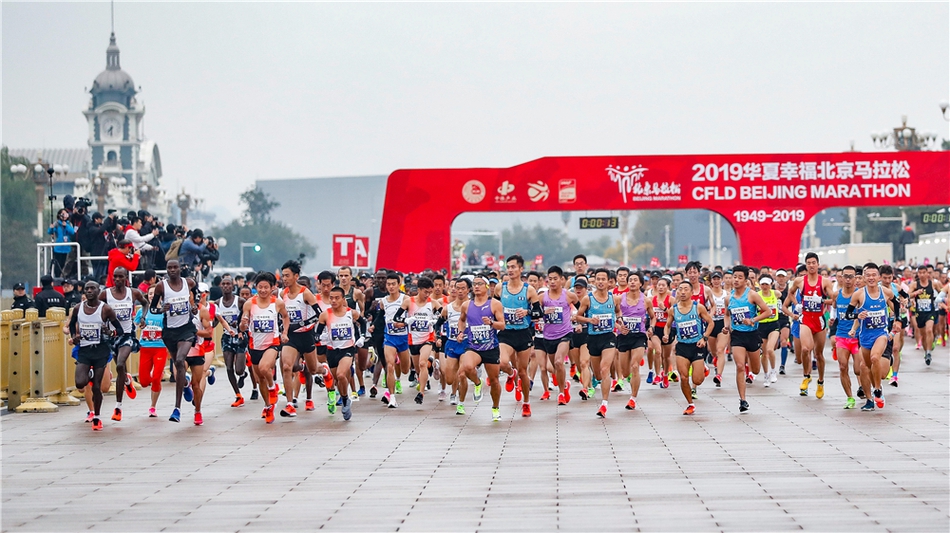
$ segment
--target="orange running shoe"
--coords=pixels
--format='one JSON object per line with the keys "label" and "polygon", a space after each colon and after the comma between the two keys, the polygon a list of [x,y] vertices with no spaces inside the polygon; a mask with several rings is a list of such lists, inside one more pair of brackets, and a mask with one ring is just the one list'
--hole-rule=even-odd
{"label": "orange running shoe", "polygon": [[558,387],[559,385],[556,375],[557,374],[552,374],[551,376],[553,384],[553,386]]}
{"label": "orange running shoe", "polygon": [[508,377],[506,381],[505,388],[507,392],[511,392],[514,390],[518,375],[517,373],[517,369],[514,369],[512,374]]}
{"label": "orange running shoe", "polygon": [[303,371],[301,371],[296,374],[298,374],[298,378],[301,385],[306,385],[307,382],[305,374]]}
{"label": "orange running shoe", "polygon": [[686,415],[693,415],[695,411],[695,406],[691,404],[684,410],[683,414]]}
{"label": "orange running shoe", "polygon": [[531,415],[531,411],[530,404],[526,403],[525,402],[522,406],[522,417],[530,417]]}
{"label": "orange running shoe", "polygon": [[607,407],[603,405],[601,405],[596,413],[599,418],[606,418]]}
{"label": "orange running shoe", "polygon": [[103,429],[103,425],[100,419],[95,417],[92,421],[92,429],[95,431],[99,431]]}
{"label": "orange running shoe", "polygon": [[558,405],[566,405],[567,401],[564,394],[563,393],[559,393],[558,398]]}
{"label": "orange running shoe", "polygon": [[521,402],[523,394],[522,393],[522,384],[520,379],[519,379],[516,386],[515,391],[515,401],[517,402]]}
{"label": "orange running shoe", "polygon": [[122,420],[122,416],[121,409],[119,408],[114,408],[114,413],[111,418],[115,421],[120,421]]}
{"label": "orange running shoe", "polygon": [[563,403],[565,404],[569,403],[571,399],[570,390],[571,386],[570,382],[566,382],[565,384],[565,388],[564,393],[563,392],[565,402]]}
{"label": "orange running shoe", "polygon": [[540,400],[544,401],[546,400],[550,400],[550,391],[545,391],[540,398]]}
{"label": "orange running shoe", "polygon": [[282,410],[281,408],[280,415],[283,417],[296,417],[297,413],[295,408],[292,404],[288,403]]}
{"label": "orange running shoe", "polygon": [[275,419],[274,412],[274,407],[275,406],[271,405],[265,409],[265,420],[267,424],[269,424],[273,423]]}
{"label": "orange running shoe", "polygon": [[636,401],[634,398],[630,398],[627,403],[625,407],[625,409],[629,410],[633,410],[636,409]]}
{"label": "orange running shoe", "polygon": [[137,392],[133,384],[132,378],[130,374],[126,374],[125,392],[129,399],[133,400],[137,397]]}
{"label": "orange running shoe", "polygon": [[311,400],[306,400],[305,409],[307,411],[313,411],[315,410],[315,406],[313,401]]}
{"label": "orange running shoe", "polygon": [[279,389],[276,383],[275,383],[272,389],[269,390],[269,405],[276,405],[277,401],[278,401]]}
{"label": "orange running shoe", "polygon": [[199,426],[203,424],[202,414],[200,412],[196,412],[194,416],[194,425]]}
{"label": "orange running shoe", "polygon": [[235,400],[231,405],[231,407],[240,407],[244,405],[245,401],[242,395],[238,394],[237,396],[236,394]]}
{"label": "orange running shoe", "polygon": [[334,377],[328,365],[324,364],[325,372],[323,375],[324,379],[325,386],[327,390],[332,390],[334,386]]}

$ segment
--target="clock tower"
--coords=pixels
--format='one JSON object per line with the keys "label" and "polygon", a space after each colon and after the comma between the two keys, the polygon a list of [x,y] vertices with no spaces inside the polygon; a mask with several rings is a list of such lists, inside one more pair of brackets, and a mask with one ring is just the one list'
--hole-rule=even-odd
{"label": "clock tower", "polygon": [[159,188],[161,168],[157,145],[145,139],[143,123],[145,106],[136,99],[137,91],[130,75],[120,67],[120,53],[113,31],[106,53],[106,67],[95,79],[89,92],[91,96],[88,107],[83,112],[88,124],[88,141],[91,183],[107,182],[113,205],[118,208],[126,206],[133,209],[157,208],[159,212],[166,211],[164,194]]}

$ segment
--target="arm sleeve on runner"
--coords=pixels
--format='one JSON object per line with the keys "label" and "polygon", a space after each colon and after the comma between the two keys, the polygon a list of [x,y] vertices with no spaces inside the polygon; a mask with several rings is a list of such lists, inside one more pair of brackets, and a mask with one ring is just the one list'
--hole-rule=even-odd
{"label": "arm sleeve on runner", "polygon": [[854,305],[850,304],[849,305],[843,317],[841,317],[847,320],[853,320],[857,318],[857,314],[856,314]]}
{"label": "arm sleeve on runner", "polygon": [[535,320],[543,318],[543,310],[540,301],[537,301],[532,304],[531,309],[531,318]]}
{"label": "arm sleeve on runner", "polygon": [[435,327],[435,331],[439,332],[446,321],[447,321],[445,317],[440,315],[436,322]]}
{"label": "arm sleeve on runner", "polygon": [[404,308],[400,308],[395,314],[393,319],[393,323],[394,322],[400,323],[404,321],[408,313],[407,312]]}
{"label": "arm sleeve on runner", "polygon": [[319,323],[316,328],[316,337],[320,337],[324,331],[327,325],[323,323]]}

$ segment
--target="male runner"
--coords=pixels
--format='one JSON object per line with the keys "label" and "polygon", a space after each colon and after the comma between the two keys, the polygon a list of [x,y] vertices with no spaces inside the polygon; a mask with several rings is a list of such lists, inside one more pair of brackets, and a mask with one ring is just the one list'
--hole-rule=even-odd
{"label": "male runner", "polygon": [[934,345],[934,326],[938,316],[938,310],[935,302],[936,294],[940,292],[942,287],[938,281],[931,279],[931,272],[926,265],[920,264],[917,269],[917,280],[910,284],[909,296],[913,300],[916,311],[916,326],[919,333],[920,341],[925,352],[925,363],[929,366],[932,360],[932,352]]}
{"label": "male runner", "polygon": [[722,374],[726,361],[726,352],[729,342],[729,336],[724,332],[725,316],[725,302],[727,293],[724,289],[723,273],[714,270],[710,276],[711,290],[711,298],[715,305],[715,309],[713,313],[714,327],[707,342],[712,359],[710,363],[714,366],[715,375],[713,381],[717,388],[721,387],[722,381]]}
{"label": "male runner", "polygon": [[402,308],[407,314],[406,322],[409,328],[409,348],[410,358],[404,359],[399,362],[403,363],[403,373],[407,373],[410,361],[416,369],[418,380],[418,392],[414,399],[417,404],[422,404],[428,380],[428,364],[432,353],[434,341],[434,327],[437,315],[441,313],[442,305],[442,300],[435,300],[431,297],[434,285],[431,279],[423,276],[419,278],[416,284],[418,290],[416,295],[403,301]]}
{"label": "male runner", "polygon": [[[517,387],[515,394],[515,402],[522,401],[522,417],[531,417],[530,400],[530,381],[527,370],[533,348],[533,329],[532,320],[539,320],[542,315],[541,304],[536,290],[522,281],[525,260],[518,254],[506,258],[506,265],[508,280],[496,286],[494,296],[499,299],[503,307],[506,326],[504,330],[498,333],[500,349],[500,370],[508,375],[505,387],[507,392],[512,392]],[[522,380],[518,379],[519,374],[526,377]],[[513,357],[516,364],[510,364]]]}
{"label": "male runner", "polygon": [[[581,300],[576,319],[580,323],[588,325],[588,341],[587,350],[590,355],[594,378],[601,382],[602,404],[596,413],[598,417],[605,419],[608,405],[608,401],[611,385],[609,377],[612,364],[617,352],[614,325],[619,313],[618,297],[611,295],[608,291],[609,274],[607,268],[598,268],[594,275],[595,291]],[[591,316],[586,316],[589,309]]]}
{"label": "male runner", "polygon": [[[781,354],[779,368],[779,374],[785,375],[785,366],[788,356],[790,336],[790,322],[789,317],[781,308],[779,314],[778,320],[780,333],[779,338],[781,350]],[[788,273],[783,269],[779,269],[775,274],[775,283],[773,289],[779,291],[780,297],[780,302],[784,302],[788,296],[789,291],[788,280]]]}
{"label": "male runner", "polygon": [[[881,385],[881,381],[887,373],[889,362],[883,355],[891,334],[899,334],[899,331],[888,331],[888,307],[895,311],[899,311],[899,305],[894,305],[894,295],[889,288],[880,286],[879,269],[875,263],[866,263],[862,269],[865,282],[865,288],[854,293],[845,314],[844,319],[854,320],[849,331],[849,336],[858,338],[864,362],[860,378],[865,390],[873,390],[873,402],[870,395],[861,411],[873,411],[876,406],[879,410],[886,405]],[[857,333],[860,325],[860,334]]]}
{"label": "male runner", "polygon": [[109,361],[110,349],[107,338],[107,324],[111,324],[114,331],[123,331],[123,327],[115,312],[109,305],[102,302],[99,297],[99,284],[89,280],[84,286],[85,301],[73,308],[68,327],[71,338],[69,343],[79,347],[78,351],[75,378],[77,390],[83,390],[92,381],[93,412],[92,428],[95,432],[103,429],[100,413],[103,396],[101,388],[104,372]]}
{"label": "male runner", "polygon": [[891,371],[890,385],[894,387],[898,387],[898,376],[901,360],[904,341],[903,329],[907,326],[909,322],[907,314],[907,300],[910,295],[895,282],[894,269],[889,265],[880,265],[880,269],[881,279],[884,286],[889,287],[894,295],[899,297],[899,313],[894,318],[901,330],[901,333],[893,336],[892,342],[892,347],[891,351],[893,360]]}
{"label": "male runner", "polygon": [[385,360],[386,374],[386,385],[387,389],[380,400],[390,408],[397,408],[397,403],[394,395],[403,392],[400,379],[403,372],[403,366],[408,367],[410,361],[407,320],[407,304],[408,296],[400,292],[400,276],[396,273],[388,273],[386,283],[387,296],[377,300],[377,306],[382,309],[385,321],[385,330],[383,351]]}
{"label": "male runner", "polygon": [[[295,390],[299,385],[294,375],[299,359],[303,358],[306,365],[312,375],[320,374],[325,376],[329,374],[326,366],[318,364],[313,329],[323,310],[312,292],[298,283],[300,275],[300,265],[297,261],[291,260],[284,263],[281,269],[281,278],[284,288],[280,294],[290,322],[287,328],[288,341],[281,347],[280,360],[285,392],[286,404],[280,412],[281,417],[295,417],[297,413],[292,401]],[[335,401],[327,405],[331,413],[335,411]],[[305,408],[311,410],[313,401],[308,398]],[[328,388],[332,386],[332,376]]]}
{"label": "male runner", "polygon": [[[800,336],[802,347],[802,362],[803,379],[800,389],[801,396],[807,396],[811,377],[812,366],[811,359],[813,352],[817,362],[817,367],[819,374],[818,384],[823,390],[825,363],[823,353],[826,336],[825,329],[827,325],[824,316],[824,305],[833,305],[834,301],[831,297],[833,290],[831,280],[818,274],[819,258],[815,252],[808,252],[805,259],[806,275],[795,279],[792,283],[782,309],[795,321],[801,320]],[[802,292],[802,303],[803,309],[801,314],[795,312],[790,308],[795,303],[795,294],[800,288]]]}
{"label": "male runner", "polygon": [[[262,414],[268,424],[273,423],[275,419],[274,412],[278,399],[279,390],[274,375],[278,354],[281,343],[288,344],[289,338],[290,320],[283,301],[274,292],[277,288],[276,276],[269,272],[259,272],[254,279],[257,291],[256,295],[246,301],[240,325],[240,331],[249,331],[249,341],[248,352],[251,358],[252,368],[263,393],[261,398],[265,405]],[[282,321],[278,332],[278,317]]]}
{"label": "male runner", "polygon": [[640,384],[640,372],[639,368],[642,362],[649,338],[654,333],[649,325],[654,319],[653,306],[648,304],[647,299],[641,290],[643,279],[641,273],[636,272],[629,275],[628,291],[619,297],[620,320],[618,324],[620,333],[617,339],[617,345],[622,375],[630,378],[631,396],[624,409],[631,410],[636,409],[636,402]]}
{"label": "male runner", "polygon": [[454,295],[454,300],[443,308],[440,320],[445,322],[447,329],[447,335],[444,346],[445,362],[443,372],[446,382],[452,385],[450,400],[451,405],[457,405],[457,414],[464,414],[464,409],[458,401],[459,366],[460,358],[466,349],[466,342],[458,340],[460,334],[465,332],[459,328],[459,321],[462,312],[468,305],[468,295],[472,288],[471,281],[466,278],[458,278],[450,288]]}
{"label": "male runner", "polygon": [[[100,301],[109,305],[122,325],[122,329],[116,331],[113,346],[115,352],[116,374],[116,403],[112,420],[121,422],[123,391],[127,394],[130,399],[135,399],[137,394],[133,384],[131,375],[127,373],[126,363],[132,351],[139,351],[139,343],[136,338],[133,317],[135,313],[135,305],[139,304],[144,308],[148,308],[148,302],[139,290],[131,288],[129,284],[129,271],[123,267],[117,267],[113,273],[114,286],[105,290],[98,295]],[[144,318],[140,320],[140,325],[144,325]]]}
{"label": "male runner", "polygon": [[[731,335],[731,345],[733,358],[736,366],[736,380],[740,401],[739,412],[746,413],[750,406],[746,400],[746,364],[748,364],[752,375],[758,375],[760,368],[760,338],[756,330],[759,321],[770,316],[772,312],[762,299],[760,295],[749,287],[748,280],[749,267],[738,265],[733,268],[734,289],[726,299],[727,319],[725,331]],[[751,314],[756,310],[760,312],[755,315]]]}
{"label": "male runner", "polygon": [[[338,286],[343,289],[347,306],[351,309],[359,311],[360,322],[359,327],[361,331],[366,331],[366,322],[364,317],[366,313],[366,294],[353,282],[352,270],[345,266],[339,269],[337,273]],[[356,392],[356,400],[360,396],[365,394],[364,374],[369,364],[369,347],[361,344],[356,350],[356,375],[359,385],[358,391],[354,390],[356,383],[351,389],[351,393]]]}
{"label": "male runner", "polygon": [[349,394],[349,389],[351,385],[351,370],[356,350],[363,341],[359,325],[360,311],[348,307],[346,299],[346,293],[342,287],[333,287],[330,292],[330,307],[319,316],[319,323],[317,327],[317,336],[322,335],[325,330],[329,330],[329,341],[327,345],[327,359],[329,367],[336,375],[335,381],[342,405],[342,412],[344,420],[350,420],[352,412],[352,400]]}
{"label": "male runner", "polygon": [[667,311],[672,305],[672,297],[669,291],[671,282],[669,277],[664,276],[658,280],[651,303],[654,313],[651,325],[654,331],[650,341],[650,346],[653,357],[648,357],[651,368],[647,378],[647,384],[656,383],[662,388],[668,388],[670,377],[668,371],[672,369],[672,353],[674,338],[663,339],[663,330],[669,318]]}
{"label": "male runner", "polygon": [[836,296],[836,304],[837,317],[834,330],[835,336],[835,350],[839,366],[839,375],[841,384],[847,398],[844,409],[854,409],[856,401],[852,394],[851,380],[849,373],[849,358],[853,358],[853,367],[855,375],[860,381],[861,367],[863,356],[859,357],[859,340],[849,335],[854,321],[844,318],[854,293],[854,285],[857,272],[854,266],[846,265],[839,272],[836,278],[839,286]]}
{"label": "male runner", "polygon": [[[181,268],[178,260],[174,259],[167,262],[166,267],[167,278],[157,285],[150,306],[154,313],[162,312],[166,316],[162,334],[162,339],[175,366],[176,392],[175,407],[168,421],[180,422],[181,400],[188,382],[186,371],[186,360],[189,352],[196,342],[196,328],[191,316],[197,313],[193,292],[197,289],[194,279],[181,277]],[[162,301],[162,307],[157,305]]]}
{"label": "male runner", "polygon": [[459,403],[457,407],[457,414],[464,414],[463,403],[467,394],[469,379],[475,384],[474,401],[480,401],[482,383],[476,372],[476,367],[484,364],[490,385],[490,392],[492,400],[492,420],[496,422],[501,420],[499,405],[501,393],[499,379],[500,356],[498,332],[506,327],[504,308],[501,302],[489,297],[487,277],[476,277],[473,281],[473,297],[467,306],[463,307],[459,319],[459,333],[455,340],[461,342],[468,339],[468,347],[461,357],[459,373]]}
{"label": "male runner", "polygon": [[696,388],[704,381],[706,372],[703,349],[706,341],[714,329],[713,321],[705,306],[693,300],[693,286],[689,280],[681,282],[677,289],[677,301],[672,310],[672,320],[668,320],[664,328],[664,337],[669,338],[671,326],[675,322],[677,341],[675,349],[678,370],[681,377],[680,386],[688,405],[682,414],[691,416],[695,411]]}
{"label": "male runner", "polygon": [[[245,353],[247,346],[247,336],[243,334],[229,335],[225,332],[221,337],[222,351],[228,378],[235,395],[235,400],[230,407],[240,407],[244,405],[245,401],[241,393],[247,374]],[[227,323],[232,330],[237,330],[243,315],[243,311],[246,300],[234,294],[234,280],[228,275],[224,275],[219,286],[222,291],[222,296],[217,302],[217,311],[222,320]]]}
{"label": "male runner", "polygon": [[580,303],[577,295],[565,289],[564,285],[566,278],[561,268],[555,265],[547,270],[548,290],[544,292],[541,303],[544,315],[542,337],[542,344],[545,355],[545,361],[539,361],[539,365],[547,365],[549,360],[553,367],[556,383],[559,388],[558,405],[567,405],[570,401],[570,387],[564,367],[564,362],[569,350],[574,331],[574,327],[571,320],[571,310]]}
{"label": "male runner", "polygon": [[[200,299],[196,306],[199,312],[191,317],[196,329],[196,343],[191,347],[185,360],[191,371],[191,388],[193,396],[192,403],[195,407],[194,424],[198,426],[203,425],[203,420],[201,409],[205,388],[205,368],[209,366],[214,353],[214,344],[211,340],[213,336],[214,322],[210,307],[207,301],[208,293],[208,286],[202,282],[199,286]],[[213,380],[213,372],[208,377]]]}

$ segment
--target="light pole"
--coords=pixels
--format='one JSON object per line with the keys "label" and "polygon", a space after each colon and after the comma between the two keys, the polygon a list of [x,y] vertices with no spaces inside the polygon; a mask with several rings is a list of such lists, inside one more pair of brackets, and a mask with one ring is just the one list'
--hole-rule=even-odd
{"label": "light pole", "polygon": [[255,253],[259,253],[262,248],[260,244],[256,243],[252,243],[240,242],[240,267],[244,269],[244,248],[253,248]]}
{"label": "light pole", "polygon": [[920,151],[930,148],[937,139],[937,134],[928,132],[918,132],[916,128],[907,126],[907,115],[902,115],[902,125],[894,128],[892,132],[885,131],[879,132],[872,132],[871,137],[876,148],[888,148],[892,147],[898,151]]}

